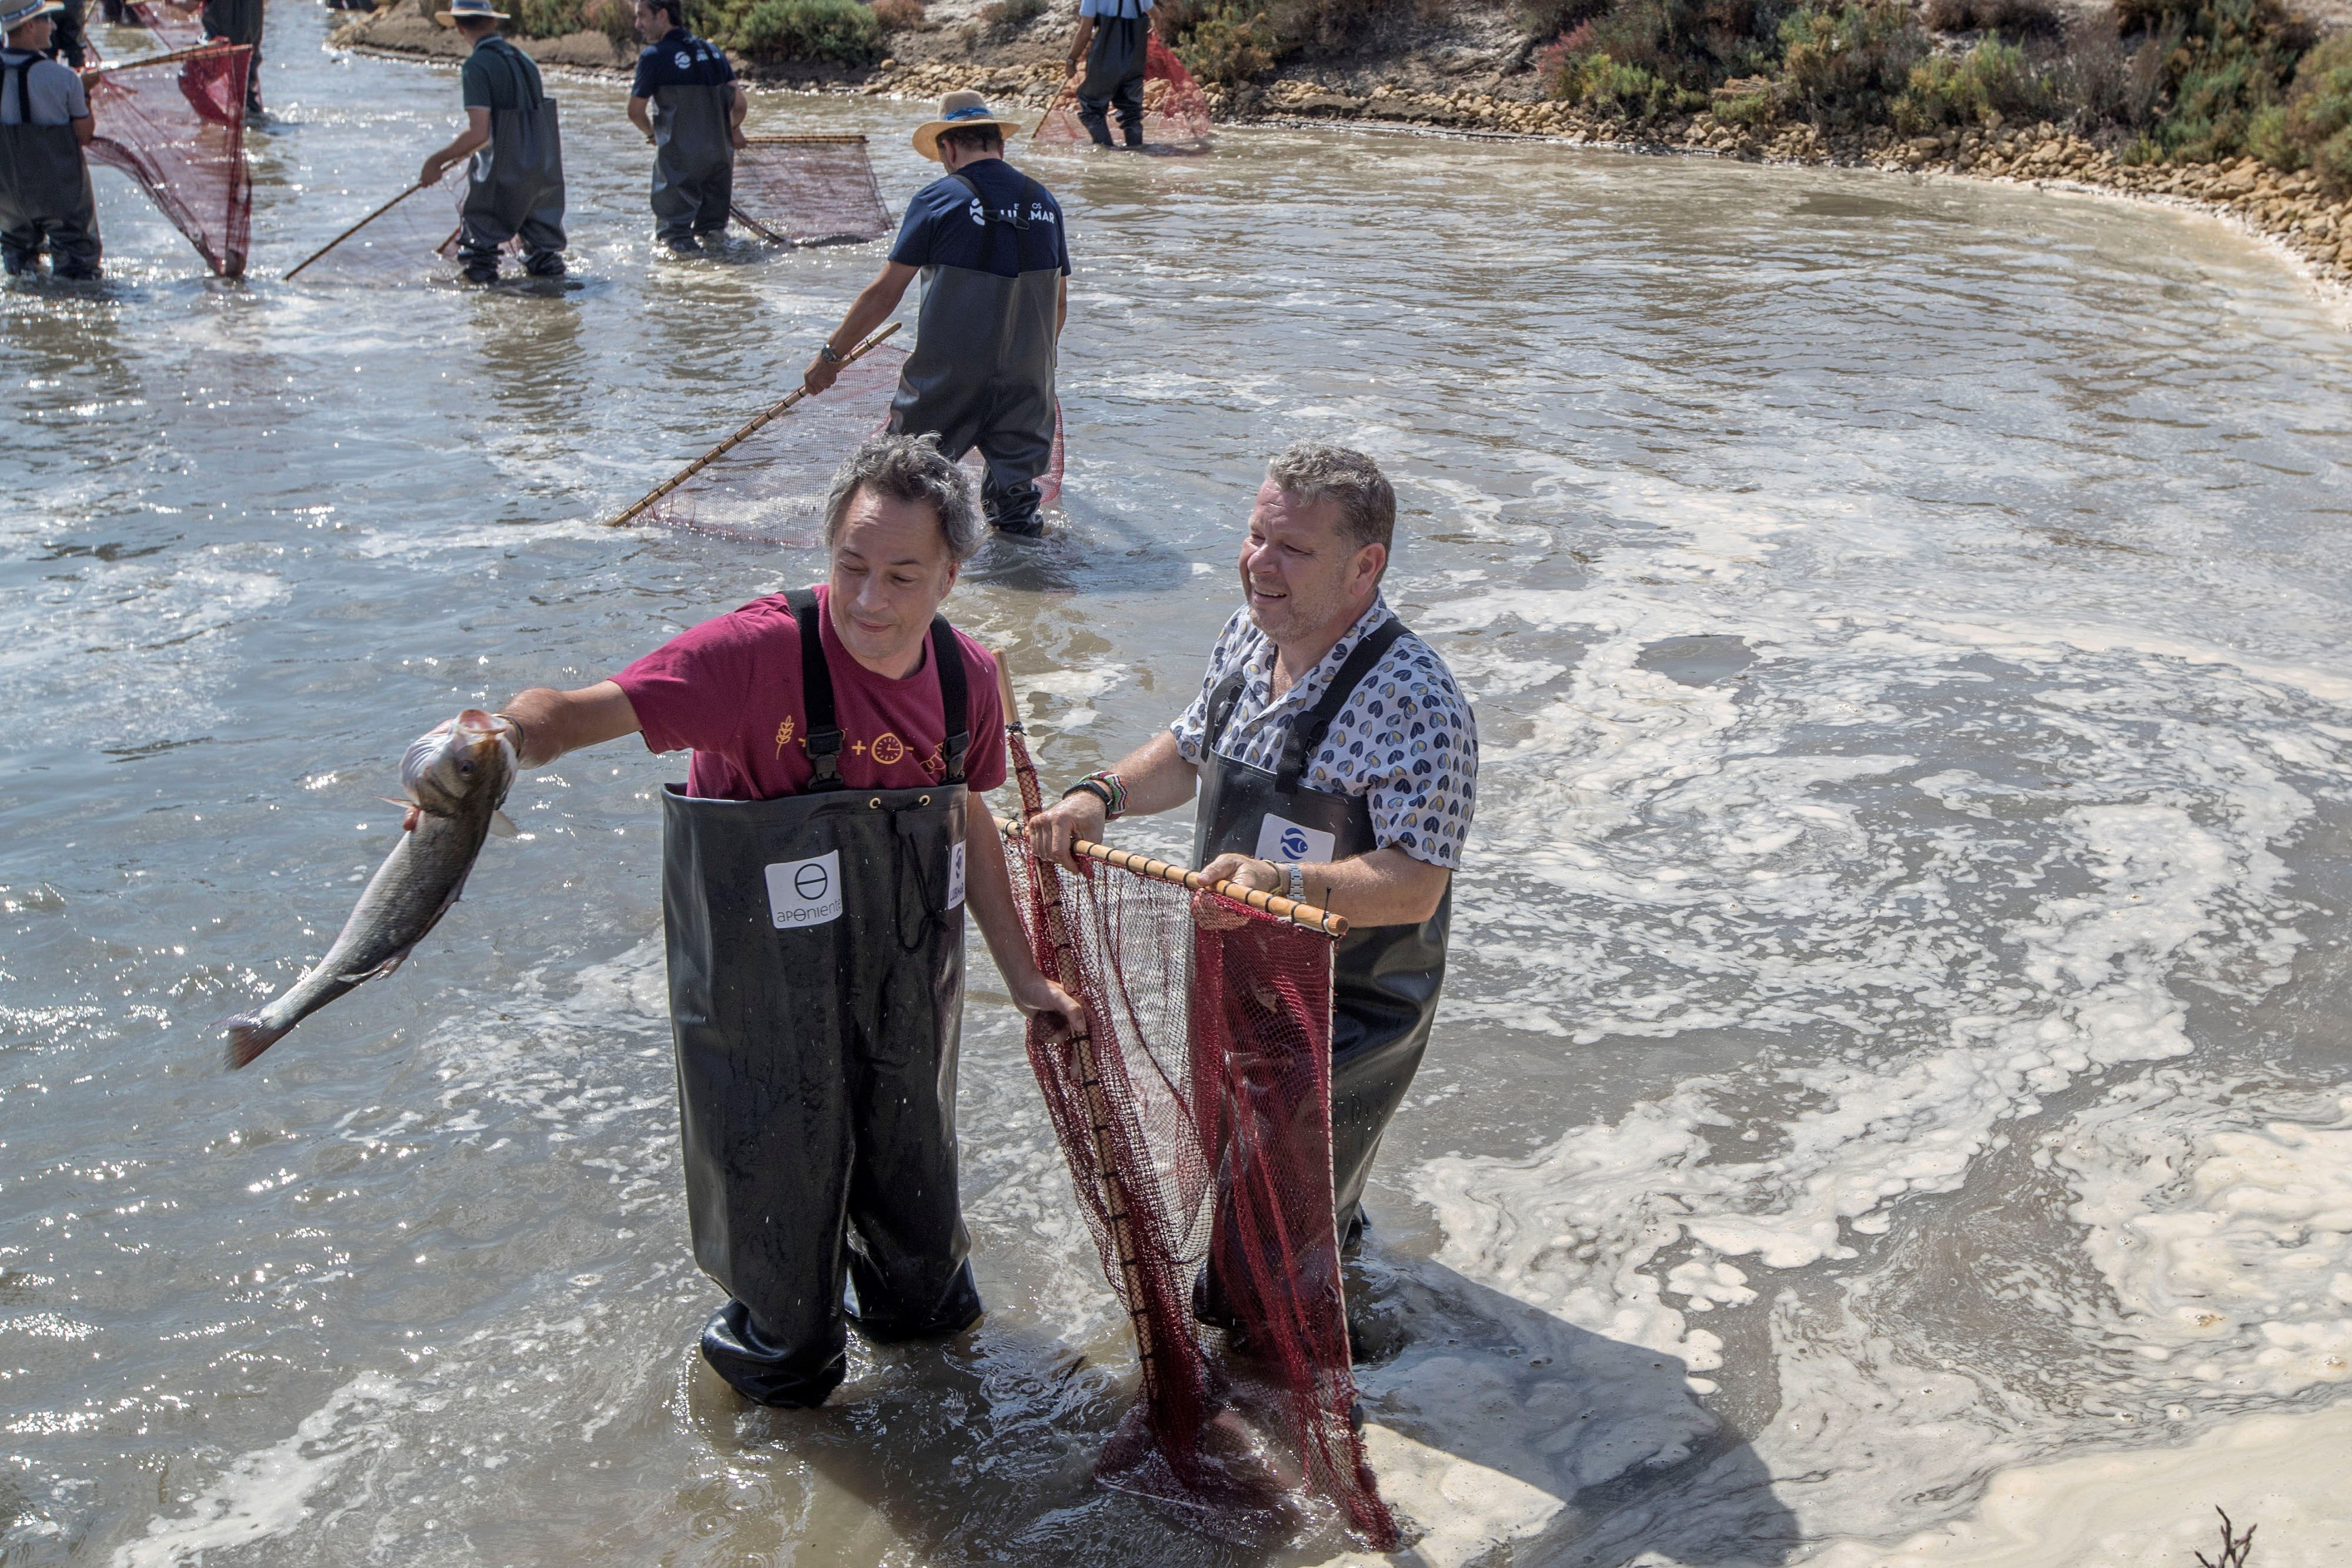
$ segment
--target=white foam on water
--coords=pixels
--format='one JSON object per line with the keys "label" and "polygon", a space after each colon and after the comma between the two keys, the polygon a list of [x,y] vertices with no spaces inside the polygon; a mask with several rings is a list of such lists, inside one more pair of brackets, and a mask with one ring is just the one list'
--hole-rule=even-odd
{"label": "white foam on water", "polygon": [[2094,1454],[1997,1471],[1984,1482],[1981,1502],[1964,1519],[1891,1545],[1845,1542],[1799,1559],[1818,1568],[2145,1568],[2220,1556],[2218,1508],[2226,1511],[2237,1531],[2256,1530],[2252,1562],[2263,1568],[2338,1568],[2352,1548],[2352,1402],[2309,1414],[2259,1416],[2220,1426],[2184,1448]]}
{"label": "white foam on water", "polygon": [[[177,1564],[202,1562],[206,1552],[249,1547],[313,1524],[316,1500],[333,1484],[348,1462],[382,1435],[386,1414],[408,1404],[408,1396],[394,1378],[369,1372],[347,1382],[281,1441],[238,1456],[191,1503],[190,1515],[151,1521],[145,1536],[120,1546],[111,1559],[114,1568],[174,1568]],[[337,1499],[336,1512],[346,1511],[366,1500],[345,1493]]]}

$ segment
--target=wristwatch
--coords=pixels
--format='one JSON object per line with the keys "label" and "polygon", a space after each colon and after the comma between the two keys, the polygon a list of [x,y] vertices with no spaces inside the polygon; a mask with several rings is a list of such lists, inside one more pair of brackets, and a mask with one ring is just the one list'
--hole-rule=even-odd
{"label": "wristwatch", "polygon": [[824,361],[833,364],[840,364],[847,362],[847,356],[835,350],[829,340],[820,344],[819,356]]}
{"label": "wristwatch", "polygon": [[1302,866],[1296,862],[1270,862],[1284,883],[1285,895],[1294,903],[1304,903],[1304,878]]}

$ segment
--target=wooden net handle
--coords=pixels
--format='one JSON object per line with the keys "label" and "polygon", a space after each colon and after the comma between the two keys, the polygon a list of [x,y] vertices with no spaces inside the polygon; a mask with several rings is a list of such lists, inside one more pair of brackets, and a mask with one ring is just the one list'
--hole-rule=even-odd
{"label": "wooden net handle", "polygon": [[[1073,849],[1079,855],[1137,874],[1198,891],[1210,891],[1307,930],[1336,938],[1347,935],[1350,925],[1345,916],[1312,905],[1246,887],[1228,880],[1212,880],[1201,873],[1146,856],[1081,840],[1074,841]],[[1026,826],[1007,818],[996,818],[998,828],[1008,838],[1026,838]]]}

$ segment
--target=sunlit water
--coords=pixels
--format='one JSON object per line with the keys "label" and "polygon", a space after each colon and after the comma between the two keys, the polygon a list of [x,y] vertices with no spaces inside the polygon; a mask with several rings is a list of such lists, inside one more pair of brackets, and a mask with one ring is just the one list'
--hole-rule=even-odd
{"label": "sunlit water", "polygon": [[[2120,1478],[2121,1562],[2184,1561],[2219,1500],[2264,1519],[2263,1566],[2342,1560],[2342,1471],[2279,1457],[2343,1450],[2352,1342],[2352,1077],[2347,986],[2352,337],[2277,261],[2202,218],[2011,190],[1524,147],[1250,131],[1199,160],[1030,159],[1067,205],[1079,267],[1064,358],[1070,450],[1060,538],[982,555],[949,608],[1011,659],[1051,779],[1109,762],[1178,709],[1230,604],[1234,532],[1265,454],[1309,434],[1376,452],[1403,497],[1391,598],[1476,698],[1486,763],[1436,1044],[1381,1158],[1362,1288],[1387,1347],[1363,1373],[1374,1461],[1428,1563],[1869,1563],[1916,1531],[1985,1550],[1987,1496],[2063,1494],[2050,1526],[2085,1529],[2058,1460]],[[559,298],[284,286],[274,276],[400,184],[455,122],[455,74],[323,52],[324,16],[298,4],[274,17],[249,285],[222,287],[118,176],[98,176],[113,280],[101,294],[2,294],[6,562],[0,569],[0,1563],[1311,1563],[1351,1550],[1329,1527],[1240,1543],[1090,1482],[1092,1453],[1129,1398],[1132,1364],[992,973],[975,971],[962,1082],[966,1196],[990,1318],[965,1342],[866,1354],[823,1412],[749,1412],[715,1391],[690,1347],[717,1294],[688,1259],[660,951],[655,789],[683,767],[620,745],[526,778],[462,904],[396,977],[337,1003],[241,1076],[223,1074],[211,1020],[278,989],[323,948],[388,840],[400,745],[462,705],[600,677],[684,625],[816,572],[814,552],[596,523],[777,392],[878,260],[880,246],[677,265],[652,258],[641,144],[613,86],[562,82],[580,288]],[[927,172],[903,142],[913,106],[763,96],[753,129],[866,129],[894,209]],[[2005,1563],[2107,1561],[2039,1534]],[[1134,824],[1121,841],[1173,850],[1175,821]]]}

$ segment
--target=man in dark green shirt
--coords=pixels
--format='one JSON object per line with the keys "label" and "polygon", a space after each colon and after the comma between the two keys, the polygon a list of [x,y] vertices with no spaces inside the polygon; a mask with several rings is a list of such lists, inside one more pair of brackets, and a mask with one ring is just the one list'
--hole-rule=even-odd
{"label": "man in dark green shirt", "polygon": [[444,26],[453,26],[473,44],[461,72],[461,97],[469,120],[467,129],[425,161],[419,179],[436,184],[457,160],[471,155],[470,180],[460,210],[460,255],[468,282],[496,282],[498,252],[508,241],[520,237],[528,273],[536,277],[563,277],[565,191],[555,101],[545,95],[537,64],[498,33],[497,23],[509,18],[488,0],[451,0],[450,9],[437,16]]}

